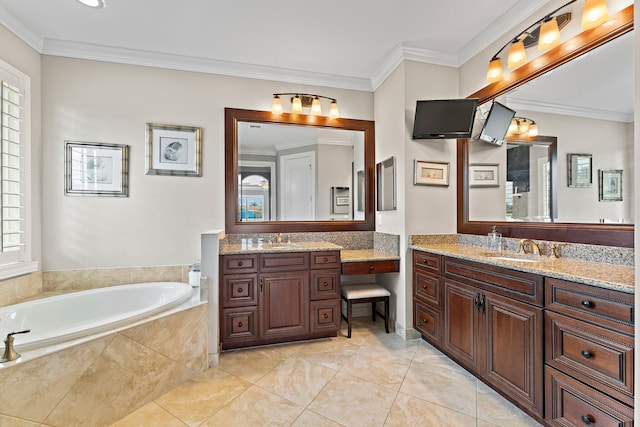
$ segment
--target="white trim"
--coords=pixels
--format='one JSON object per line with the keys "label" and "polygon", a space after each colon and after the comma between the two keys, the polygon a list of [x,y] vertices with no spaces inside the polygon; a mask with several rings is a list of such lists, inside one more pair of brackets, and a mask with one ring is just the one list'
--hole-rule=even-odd
{"label": "white trim", "polygon": [[42,54],[42,50],[45,39],[34,32],[4,7],[0,4],[0,23],[21,39],[31,47]]}
{"label": "white trim", "polygon": [[0,280],[3,280],[11,278],[38,271],[39,265],[39,261],[29,261],[27,262],[20,262],[12,264],[8,264],[0,267]]}
{"label": "white trim", "polygon": [[556,104],[531,100],[518,99],[507,96],[506,100],[510,108],[518,110],[523,110],[580,117],[628,123],[633,122],[633,113],[618,112],[575,106]]}

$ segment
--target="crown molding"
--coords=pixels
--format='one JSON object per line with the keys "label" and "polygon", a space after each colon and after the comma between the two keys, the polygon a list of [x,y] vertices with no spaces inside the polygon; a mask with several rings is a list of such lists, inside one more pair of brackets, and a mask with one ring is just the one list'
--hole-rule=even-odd
{"label": "crown molding", "polygon": [[44,43],[44,39],[35,33],[18,19],[4,7],[0,4],[0,23],[34,49],[39,53],[42,53],[42,47]]}
{"label": "crown molding", "polygon": [[118,48],[99,45],[50,39],[45,39],[41,53],[46,55],[61,56],[74,58],[171,69],[267,80],[278,81],[299,84],[329,87],[371,92],[371,84],[369,79],[300,71],[275,67],[263,66],[189,56],[161,53],[141,50]]}
{"label": "crown molding", "polygon": [[517,99],[507,96],[507,102],[510,108],[518,110],[522,110],[563,115],[586,118],[629,123],[633,121],[634,117],[633,113],[626,113],[588,108],[543,102],[529,100]]}

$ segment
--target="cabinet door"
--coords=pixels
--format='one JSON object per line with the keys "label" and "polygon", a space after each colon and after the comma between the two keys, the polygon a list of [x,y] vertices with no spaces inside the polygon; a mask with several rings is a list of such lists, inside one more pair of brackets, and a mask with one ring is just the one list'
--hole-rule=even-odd
{"label": "cabinet door", "polygon": [[542,309],[491,293],[485,292],[481,298],[482,323],[481,328],[484,332],[484,346],[485,358],[484,375],[487,380],[537,414],[543,417],[543,383],[544,379],[543,368],[543,314]]}
{"label": "cabinet door", "polygon": [[292,336],[305,334],[309,332],[308,295],[309,270],[274,273],[261,274],[260,279],[261,283],[260,310],[262,334],[262,338]]}
{"label": "cabinet door", "polygon": [[443,349],[453,358],[473,370],[477,370],[479,363],[478,357],[477,328],[478,316],[476,302],[479,297],[479,292],[476,288],[450,280],[444,279],[444,336]]}

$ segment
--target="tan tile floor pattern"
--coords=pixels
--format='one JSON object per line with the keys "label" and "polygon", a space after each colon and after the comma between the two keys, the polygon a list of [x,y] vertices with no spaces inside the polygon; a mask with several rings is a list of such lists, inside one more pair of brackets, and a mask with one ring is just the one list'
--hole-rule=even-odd
{"label": "tan tile floor pattern", "polygon": [[355,319],[352,338],[347,340],[345,329],[336,338],[225,352],[221,355],[219,365],[204,372],[193,379],[149,403],[111,427],[158,426],[166,427],[193,426],[291,426],[295,427],[364,426],[499,426],[512,427],[540,425],[423,340],[406,341],[392,333],[386,335],[380,321],[373,324],[369,318]]}

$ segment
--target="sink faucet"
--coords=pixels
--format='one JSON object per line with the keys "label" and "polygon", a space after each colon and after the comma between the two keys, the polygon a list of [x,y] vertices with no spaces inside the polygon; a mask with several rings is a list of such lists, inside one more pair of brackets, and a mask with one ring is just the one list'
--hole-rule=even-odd
{"label": "sink faucet", "polygon": [[283,237],[282,233],[279,233],[277,237],[277,243],[283,243]]}
{"label": "sink faucet", "polygon": [[536,255],[540,255],[540,250],[538,245],[533,241],[529,239],[522,239],[519,241],[520,251],[520,252],[525,254],[530,253]]}
{"label": "sink faucet", "polygon": [[0,363],[3,363],[13,361],[19,358],[21,355],[14,350],[14,339],[13,335],[26,333],[30,333],[30,329],[17,332],[12,332],[8,334],[5,341],[5,348],[3,357],[0,359]]}

